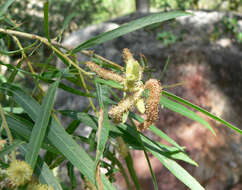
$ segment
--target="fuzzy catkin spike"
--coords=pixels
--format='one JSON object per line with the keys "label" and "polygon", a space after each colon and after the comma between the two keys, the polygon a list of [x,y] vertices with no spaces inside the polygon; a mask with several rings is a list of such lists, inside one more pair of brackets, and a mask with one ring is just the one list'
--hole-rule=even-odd
{"label": "fuzzy catkin spike", "polygon": [[115,123],[121,123],[123,118],[123,114],[128,111],[129,111],[130,108],[133,107],[140,98],[142,94],[143,90],[142,86],[140,89],[140,90],[127,96],[127,97],[120,101],[117,106],[113,106],[109,111],[108,113],[111,118],[112,118]]}
{"label": "fuzzy catkin spike", "polygon": [[7,175],[10,182],[14,187],[17,186],[17,187],[25,184],[30,181],[33,173],[33,171],[29,164],[24,161],[14,160],[16,161],[11,162],[11,163],[8,169],[7,170]]}
{"label": "fuzzy catkin spike", "polygon": [[162,90],[162,87],[159,81],[155,79],[149,79],[145,84],[145,89],[147,89],[149,90],[149,94],[147,99],[146,100],[146,114],[147,118],[144,123],[140,124],[138,127],[140,131],[144,130],[154,123],[158,118],[159,107],[159,103]]}
{"label": "fuzzy catkin spike", "polygon": [[84,63],[86,64],[86,66],[92,71],[94,72],[102,78],[108,80],[113,80],[118,82],[121,83],[124,81],[124,78],[118,74],[108,70],[102,68],[96,64],[92,62],[88,61]]}

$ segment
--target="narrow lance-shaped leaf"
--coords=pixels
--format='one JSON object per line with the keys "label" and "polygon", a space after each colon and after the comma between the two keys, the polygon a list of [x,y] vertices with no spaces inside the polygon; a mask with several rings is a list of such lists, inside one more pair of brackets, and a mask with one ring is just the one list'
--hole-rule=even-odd
{"label": "narrow lance-shaped leaf", "polygon": [[78,52],[81,50],[86,49],[91,47],[113,39],[123,35],[134,31],[153,24],[165,21],[171,19],[181,16],[191,15],[190,14],[185,12],[179,11],[172,11],[174,12],[170,12],[156,13],[151,15],[135,20],[123,25],[118,28],[104,33],[92,38],[81,44],[74,49],[72,51],[73,54]]}
{"label": "narrow lance-shaped leaf", "polygon": [[107,110],[107,106],[105,102],[103,100],[103,94],[104,96],[103,90],[104,90],[102,86],[100,84],[96,83],[97,92],[97,96],[98,96],[100,110],[99,115],[98,125],[97,138],[97,147],[95,164],[96,178],[97,183],[100,189],[103,189],[99,186],[103,186],[102,185],[100,181],[99,170],[101,169],[97,166],[99,166],[100,160],[102,158],[106,143],[108,139],[110,126],[110,122],[108,118]]}
{"label": "narrow lance-shaped leaf", "polygon": [[[172,145],[176,147],[182,151],[183,151],[183,147],[182,147],[176,143],[176,142],[163,132],[155,126],[153,125],[152,124],[149,128],[151,132],[152,132],[157,135],[161,138],[165,140],[171,144]],[[137,114],[136,114],[132,112],[128,113],[131,115],[129,116],[140,122],[141,123],[145,122],[144,121],[144,119]]]}
{"label": "narrow lance-shaped leaf", "polygon": [[167,157],[162,154],[155,151],[154,150],[152,147],[151,149],[148,145],[148,150],[158,159],[159,159],[162,164],[172,173],[187,186],[191,189],[194,190],[204,190],[204,188],[198,183],[196,179],[191,176],[188,172],[173,160]]}
{"label": "narrow lance-shaped leaf", "polygon": [[45,97],[44,96],[43,102],[41,106],[39,115],[37,118],[31,134],[29,142],[28,151],[26,155],[25,160],[30,164],[32,168],[34,168],[37,160],[38,154],[39,153],[42,142],[43,142],[46,131],[49,121],[52,109],[54,104],[54,100],[59,81],[56,81],[50,86]]}
{"label": "narrow lance-shaped leaf", "polygon": [[172,139],[162,131],[155,126],[153,125],[151,125],[149,129],[150,129],[150,131],[157,135],[161,138],[165,140],[177,148],[182,151],[184,151],[184,148],[179,145]]}
{"label": "narrow lance-shaped leaf", "polygon": [[213,119],[228,127],[237,132],[241,134],[242,134],[242,130],[233,125],[226,121],[218,117],[213,114],[210,113],[204,109],[189,102],[188,101],[181,98],[173,94],[166,91],[163,91],[163,95],[164,95],[183,104],[192,108],[203,113],[212,119]]}
{"label": "narrow lance-shaped leaf", "polygon": [[202,118],[195,113],[184,106],[167,98],[163,96],[162,96],[160,100],[160,104],[164,105],[166,107],[171,110],[176,112],[189,118],[200,123],[206,127],[215,135],[215,132],[211,126]]}

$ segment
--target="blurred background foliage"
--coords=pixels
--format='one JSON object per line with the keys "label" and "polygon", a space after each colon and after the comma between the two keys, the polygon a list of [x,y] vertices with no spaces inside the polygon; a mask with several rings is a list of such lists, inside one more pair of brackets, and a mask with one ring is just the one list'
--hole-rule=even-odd
{"label": "blurred background foliage", "polygon": [[[238,13],[242,13],[242,0],[185,0],[187,1],[181,0],[49,0],[49,30],[51,38],[62,37],[57,40],[60,41],[71,33],[88,25],[100,23],[120,16],[127,15],[136,11],[141,12],[151,12],[177,10],[205,10],[232,11]],[[15,0],[4,15],[0,16],[0,25],[6,28],[14,29],[18,28],[18,30],[42,36],[45,36],[44,29],[44,18],[43,8],[44,0]],[[225,18],[223,25],[225,29],[221,32],[218,28],[214,33],[213,37],[215,39],[223,33],[229,34],[240,43],[242,42],[242,33],[238,28],[238,24],[236,18]],[[12,50],[16,49],[16,45],[12,40],[12,39],[1,34],[0,39],[0,50]],[[168,45],[172,44],[181,39],[165,31],[157,36],[157,39]],[[38,60],[43,61],[44,57],[48,56],[50,51],[44,46],[40,46],[38,53]],[[27,47],[31,42],[20,39],[22,44]],[[0,2],[0,7],[6,2],[5,0]],[[63,26],[67,23],[65,27]]]}
{"label": "blurred background foliage", "polygon": [[[199,10],[216,10],[229,11],[242,12],[242,0],[185,0],[126,0],[58,0],[49,0],[50,7],[49,14],[50,30],[51,38],[58,34],[61,30],[63,23],[66,19],[71,19],[71,24],[67,28],[65,34],[69,33],[87,25],[103,22],[109,19],[134,12],[138,5],[143,4],[148,7],[151,12],[157,11],[182,10],[188,9]],[[43,4],[44,0],[16,0],[11,6],[7,15],[6,16],[14,23],[21,26],[22,30],[28,32],[35,33],[39,35],[44,35],[43,22]],[[0,7],[4,2],[6,1],[0,1]]]}

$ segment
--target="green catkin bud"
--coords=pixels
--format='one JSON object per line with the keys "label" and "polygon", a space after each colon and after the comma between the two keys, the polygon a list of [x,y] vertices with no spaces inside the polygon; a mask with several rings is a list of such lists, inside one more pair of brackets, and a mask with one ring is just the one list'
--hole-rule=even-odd
{"label": "green catkin bud", "polygon": [[113,72],[114,71],[107,70],[102,68],[96,64],[92,62],[88,61],[84,63],[86,64],[86,66],[92,71],[94,72],[102,78],[108,80],[113,80],[117,82],[122,83],[124,82],[124,78],[118,74]]}
{"label": "green catkin bud", "polygon": [[143,71],[142,67],[139,65],[138,61],[133,58],[133,56],[129,50],[130,49],[125,48],[123,51],[123,57],[126,65],[125,76],[125,81],[124,86],[125,90],[129,91],[133,91],[133,90],[136,86],[137,82],[139,82],[141,80]]}
{"label": "green catkin bud", "polygon": [[128,147],[121,136],[119,136],[118,138],[117,136],[118,150],[120,157],[124,159],[128,154]]}
{"label": "green catkin bud", "polygon": [[146,114],[147,118],[144,123],[140,124],[138,127],[138,128],[140,131],[144,130],[154,123],[158,118],[159,106],[160,97],[162,92],[162,87],[159,81],[155,79],[149,79],[145,84],[145,89],[147,89],[149,90],[149,94],[147,99],[146,102]]}
{"label": "green catkin bud", "polygon": [[113,106],[109,111],[108,113],[111,118],[112,118],[115,123],[120,123],[122,122],[124,113],[125,113],[131,109],[136,103],[140,98],[142,94],[143,90],[143,87],[140,87],[139,91],[138,91],[126,96],[126,98],[125,98],[119,102],[117,106]]}
{"label": "green catkin bud", "polygon": [[33,171],[30,165],[24,161],[14,160],[16,161],[11,162],[11,163],[8,169],[7,170],[7,175],[10,182],[13,186],[20,186],[24,185],[31,180],[31,179],[33,173]]}

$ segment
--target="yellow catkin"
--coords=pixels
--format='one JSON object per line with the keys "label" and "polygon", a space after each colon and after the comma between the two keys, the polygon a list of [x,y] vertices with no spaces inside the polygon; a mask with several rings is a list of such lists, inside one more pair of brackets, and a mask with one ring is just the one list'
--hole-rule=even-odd
{"label": "yellow catkin", "polygon": [[7,175],[10,182],[13,186],[20,186],[25,184],[30,181],[33,173],[33,171],[29,164],[23,161],[16,160],[12,162],[11,163],[8,169],[7,170]]}
{"label": "yellow catkin", "polygon": [[145,84],[145,89],[147,89],[149,90],[149,94],[147,99],[146,100],[146,116],[147,118],[144,123],[140,124],[138,127],[140,131],[144,130],[154,123],[158,118],[159,107],[159,103],[162,90],[162,87],[159,81],[155,79],[149,79]]}
{"label": "yellow catkin", "polygon": [[142,86],[140,89],[140,90],[129,95],[125,98],[119,102],[117,106],[113,106],[109,111],[108,113],[109,115],[115,123],[119,123],[122,122],[123,114],[128,111],[128,110],[132,108],[140,98],[142,94],[143,90]]}
{"label": "yellow catkin", "polygon": [[108,80],[113,80],[118,82],[121,83],[124,81],[124,78],[120,75],[116,73],[109,70],[107,70],[103,68],[102,68],[98,65],[90,61],[86,61],[88,62],[85,62],[86,66],[92,71],[94,72],[102,78]]}

